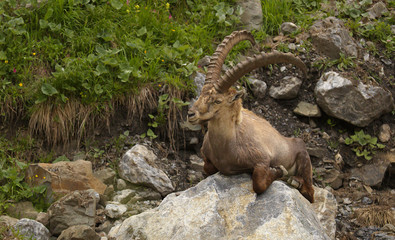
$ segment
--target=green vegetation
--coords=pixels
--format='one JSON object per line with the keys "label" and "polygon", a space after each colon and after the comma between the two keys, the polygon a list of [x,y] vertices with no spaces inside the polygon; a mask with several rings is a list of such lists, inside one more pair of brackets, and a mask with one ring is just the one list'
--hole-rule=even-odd
{"label": "green vegetation", "polygon": [[381,149],[385,148],[385,145],[378,143],[377,137],[373,137],[369,134],[365,134],[363,130],[358,131],[360,132],[355,132],[355,134],[350,136],[350,137],[345,139],[346,144],[351,146],[353,151],[355,152],[357,157],[362,157],[362,156],[367,160],[371,160],[373,155],[375,154],[377,149]]}
{"label": "green vegetation", "polygon": [[0,142],[0,215],[11,205],[22,200],[29,200],[38,208],[42,210],[46,207],[43,201],[45,194],[46,187],[43,185],[35,187],[30,187],[25,181],[25,177],[24,173],[28,165],[24,161],[28,153],[32,151],[34,144],[32,139],[27,137],[20,137],[12,141],[9,141],[1,137]]}

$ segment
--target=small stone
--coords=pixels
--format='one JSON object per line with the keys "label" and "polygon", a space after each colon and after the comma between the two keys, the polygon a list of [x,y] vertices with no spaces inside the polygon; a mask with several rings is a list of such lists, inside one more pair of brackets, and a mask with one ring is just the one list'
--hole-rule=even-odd
{"label": "small stone", "polygon": [[36,222],[37,221],[41,223],[45,226],[47,226],[49,223],[49,217],[48,213],[42,212],[38,213],[38,214],[36,218]]}
{"label": "small stone", "polygon": [[368,197],[363,197],[361,201],[363,204],[368,205],[372,204],[374,202]]}
{"label": "small stone", "polygon": [[108,185],[113,184],[114,179],[116,175],[116,173],[113,169],[109,168],[105,168],[94,172],[93,175],[100,180],[105,184]]}
{"label": "small stone", "polygon": [[353,202],[348,198],[344,198],[343,201],[344,204],[350,204]]}
{"label": "small stone", "polygon": [[249,78],[250,86],[251,90],[256,98],[261,99],[266,95],[267,86],[265,82],[258,79],[253,78]]}
{"label": "small stone", "polygon": [[284,22],[280,27],[280,31],[284,34],[289,34],[295,32],[297,29],[298,31],[298,26],[291,22]]}
{"label": "small stone", "polygon": [[126,189],[127,189],[127,182],[125,180],[121,179],[117,179],[116,182],[117,180],[117,190],[120,191]]}
{"label": "small stone", "polygon": [[191,169],[198,172],[202,172],[203,170],[204,163],[203,159],[200,158],[196,155],[191,155],[189,159],[190,159],[191,165]]}
{"label": "small stone", "polygon": [[391,130],[389,125],[388,124],[384,124],[380,127],[380,131],[378,136],[380,141],[384,143],[389,141],[391,137]]}
{"label": "small stone", "polygon": [[381,17],[384,14],[388,12],[388,9],[386,7],[385,3],[384,3],[380,1],[381,2],[379,2],[375,4],[369,9],[368,8],[369,18],[371,18],[372,19]]}
{"label": "small stone", "polygon": [[281,73],[282,72],[286,71],[287,68],[285,66],[281,66],[280,69]]}
{"label": "small stone", "polygon": [[301,101],[303,102],[299,102],[297,106],[293,111],[295,113],[299,115],[310,117],[321,117],[321,112],[318,106],[307,102]]}
{"label": "small stone", "polygon": [[295,50],[296,49],[296,45],[294,43],[290,43],[288,46],[289,49],[291,50]]}
{"label": "small stone", "polygon": [[127,209],[126,205],[117,203],[109,203],[111,204],[107,204],[105,209],[106,213],[107,216],[113,219],[117,219],[121,217],[127,210]]}
{"label": "small stone", "polygon": [[196,137],[192,137],[190,140],[189,144],[191,145],[195,145],[199,143],[199,139]]}
{"label": "small stone", "polygon": [[207,55],[205,56],[201,59],[198,61],[197,65],[202,68],[208,66],[210,62],[211,57]]}

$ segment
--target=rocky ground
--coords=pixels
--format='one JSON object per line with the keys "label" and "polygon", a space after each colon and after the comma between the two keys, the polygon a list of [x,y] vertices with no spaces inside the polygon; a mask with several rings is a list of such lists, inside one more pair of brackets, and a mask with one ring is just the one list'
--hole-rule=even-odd
{"label": "rocky ground", "polygon": [[[267,49],[285,49],[293,53],[305,62],[309,70],[308,77],[302,77],[301,72],[289,66],[280,65],[257,70],[248,78],[241,81],[240,87],[245,89],[244,107],[267,119],[279,132],[288,137],[301,137],[305,142],[312,160],[314,185],[326,189],[334,194],[338,204],[336,215],[336,239],[395,239],[395,233],[395,124],[394,109],[378,116],[365,126],[357,126],[349,121],[328,115],[321,107],[320,116],[308,116],[293,112],[300,102],[306,102],[318,107],[315,91],[319,79],[327,72],[334,71],[353,81],[355,86],[359,82],[371,86],[376,86],[386,90],[395,97],[395,56],[389,57],[371,54],[365,47],[371,43],[363,39],[355,38],[343,41],[346,47],[328,52],[340,51],[351,56],[356,55],[351,64],[328,64],[331,60],[317,42],[313,44],[310,40],[314,35],[325,36],[325,28],[318,32],[303,33],[291,38],[285,33],[261,43]],[[151,199],[140,202],[136,200],[133,210],[128,212],[129,216],[157,206],[161,200],[160,194],[182,191],[194,186],[206,177],[202,172],[202,168],[199,150],[202,142],[203,132],[182,129],[178,132],[177,149],[172,149],[169,142],[162,139],[141,139],[139,135],[146,129],[147,123],[142,122],[133,126],[123,124],[121,114],[110,135],[98,134],[95,141],[101,144],[96,148],[89,148],[86,144],[84,149],[65,153],[70,159],[85,159],[92,162],[94,172],[99,172],[104,169],[112,168],[116,172],[118,177],[123,174],[119,167],[120,158],[133,146],[138,143],[146,145],[152,149],[158,160],[154,161],[157,168],[162,170],[172,183],[172,187],[158,188],[156,194],[149,191],[139,193],[142,199]],[[357,156],[350,146],[346,144],[346,139],[359,130],[379,138],[379,142],[386,146],[382,149],[377,150],[370,161]],[[289,99],[275,99],[269,90],[282,82],[286,76],[296,76],[302,80],[296,96]],[[127,183],[119,179],[104,183],[115,191],[127,189]],[[103,226],[104,220],[96,219],[96,225],[100,227],[100,231],[108,232],[111,226]],[[265,82],[268,88],[258,89],[254,79]],[[378,53],[383,46],[377,45]],[[104,216],[104,208],[102,213],[98,216]],[[199,75],[201,81],[204,75]],[[367,111],[374,111],[368,107]]]}

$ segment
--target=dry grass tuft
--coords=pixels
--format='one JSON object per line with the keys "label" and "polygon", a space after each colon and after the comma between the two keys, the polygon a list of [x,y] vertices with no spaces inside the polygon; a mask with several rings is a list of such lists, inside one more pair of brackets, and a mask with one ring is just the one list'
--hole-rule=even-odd
{"label": "dry grass tuft", "polygon": [[102,108],[100,114],[95,114],[96,106],[92,105],[86,106],[75,100],[71,100],[64,104],[58,104],[51,102],[47,102],[39,104],[33,109],[29,124],[29,129],[31,133],[44,137],[48,145],[53,146],[59,144],[67,144],[72,140],[78,140],[79,143],[86,135],[91,130],[100,125],[105,125],[109,126],[111,106],[101,106]]}
{"label": "dry grass tuft", "polygon": [[158,93],[150,87],[145,87],[141,89],[140,88],[140,92],[136,94],[131,94],[127,96],[124,96],[116,101],[116,106],[125,106],[127,113],[128,118],[131,122],[138,115],[140,122],[144,115],[148,112],[150,112],[157,107],[157,103]]}
{"label": "dry grass tuft", "polygon": [[20,119],[24,116],[25,112],[25,109],[23,105],[23,99],[19,98],[12,98],[14,97],[7,95],[3,100],[0,105],[0,119],[1,117],[4,122],[14,122]]}
{"label": "dry grass tuft", "polygon": [[[140,120],[140,121],[150,113],[155,114],[158,104],[159,93],[150,87],[143,87],[138,93],[120,98],[106,105],[101,104],[99,109],[99,105],[85,105],[76,100],[70,100],[65,104],[58,104],[51,102],[45,102],[37,105],[33,108],[29,123],[29,130],[31,134],[37,135],[43,138],[49,146],[66,145],[75,140],[79,143],[92,133],[96,129],[101,129],[105,126],[109,131],[111,121],[115,111],[122,109],[126,109],[130,125],[133,126],[133,121]],[[182,114],[181,110],[173,100],[168,102],[169,108],[166,110],[167,122],[166,126],[158,129],[162,137],[167,137],[171,144],[174,150],[176,146],[177,133],[179,129],[178,120]],[[186,92],[172,87],[168,87],[165,92],[169,94],[169,99],[177,98],[182,100]]]}
{"label": "dry grass tuft", "polygon": [[395,223],[395,219],[394,210],[390,208],[392,207],[386,206],[372,206],[374,207],[365,208],[361,208],[356,210],[355,213],[356,218],[359,223],[364,226],[377,226],[382,227],[386,224],[390,224],[394,225]]}

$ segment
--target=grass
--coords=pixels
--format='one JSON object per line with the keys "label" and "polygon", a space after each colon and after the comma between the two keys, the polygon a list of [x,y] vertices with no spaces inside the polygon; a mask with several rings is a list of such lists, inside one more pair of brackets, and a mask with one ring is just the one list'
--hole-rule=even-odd
{"label": "grass", "polygon": [[[148,95],[156,95],[159,90],[158,85],[175,87],[180,93],[175,95],[184,95],[193,89],[192,83],[189,77],[197,68],[195,63],[205,54],[213,53],[211,42],[216,39],[220,39],[234,29],[232,27],[237,21],[237,9],[227,2],[207,1],[186,2],[179,8],[171,2],[167,4],[162,1],[123,1],[119,0],[75,1],[52,0],[38,4],[34,1],[21,1],[20,5],[11,0],[0,2],[0,62],[0,98],[3,103],[1,109],[3,120],[16,119],[24,117],[30,120],[29,127],[32,133],[45,136],[50,145],[69,141],[84,136],[86,130],[96,127],[93,123],[108,122],[115,104],[126,104],[132,115],[137,114],[142,115],[141,108],[137,108],[126,98],[136,99],[145,88],[154,92]],[[33,4],[29,9],[23,7],[26,3]],[[150,102],[142,106],[154,106]],[[143,102],[147,99],[140,98]]]}

